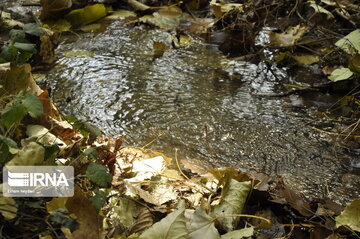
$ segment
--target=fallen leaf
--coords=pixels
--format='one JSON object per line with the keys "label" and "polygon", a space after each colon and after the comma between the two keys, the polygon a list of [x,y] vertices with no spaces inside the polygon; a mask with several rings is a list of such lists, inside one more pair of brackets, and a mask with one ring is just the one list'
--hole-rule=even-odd
{"label": "fallen leaf", "polygon": [[254,229],[253,227],[250,227],[246,228],[229,232],[221,236],[221,239],[238,239],[246,237],[246,238],[251,237],[254,235]]}
{"label": "fallen leaf", "polygon": [[316,4],[315,0],[310,0],[306,2],[308,3],[307,4],[312,8],[313,8],[316,13],[320,13],[325,14],[328,20],[334,18],[334,15],[323,7],[317,4]]}
{"label": "fallen leaf", "polygon": [[114,11],[112,14],[106,17],[108,19],[124,19],[130,17],[135,17],[138,15],[135,12],[121,9],[121,10]]}
{"label": "fallen leaf", "polygon": [[74,239],[80,238],[93,239],[98,239],[102,238],[101,232],[102,230],[102,218],[98,214],[93,206],[92,202],[89,200],[78,186],[75,186],[74,191],[74,196],[69,198],[66,203],[66,207],[68,211],[76,216],[76,220],[79,224],[78,228],[71,234]]}
{"label": "fallen leaf", "polygon": [[133,224],[130,231],[131,234],[136,233],[141,233],[148,229],[149,228],[154,224],[154,221],[153,216],[151,212],[148,208],[144,207],[143,206],[140,210],[139,208],[139,213],[138,213],[136,221]]}
{"label": "fallen leaf", "polygon": [[28,144],[19,151],[16,156],[5,165],[8,166],[28,166],[41,165],[44,163],[45,151],[44,147],[43,147],[39,144],[35,142],[31,142]]}
{"label": "fallen leaf", "polygon": [[5,220],[9,220],[14,219],[17,215],[16,213],[18,209],[14,199],[10,197],[4,197],[0,196],[0,212],[5,219]]}
{"label": "fallen leaf", "polygon": [[349,78],[353,75],[353,73],[349,68],[341,67],[339,68],[338,68],[333,71],[332,72],[330,76],[328,76],[328,79],[334,82],[345,80]]}
{"label": "fallen leaf", "polygon": [[335,218],[337,227],[343,226],[347,226],[351,228],[352,230],[359,231],[360,233],[360,199],[356,199],[350,203],[340,215]]}
{"label": "fallen leaf", "polygon": [[[131,200],[123,197],[120,197],[115,194],[116,195],[111,195],[108,205],[111,208],[107,215],[111,220],[112,218],[112,226],[115,227],[120,224],[124,226],[128,229],[134,225],[135,221],[135,219],[138,213],[138,209],[137,206],[134,201]],[[135,231],[138,232],[140,231]]]}
{"label": "fallen leaf", "polygon": [[289,27],[284,33],[280,33],[270,32],[269,36],[270,40],[270,42],[273,46],[286,47],[294,46],[301,38],[305,33],[308,28],[307,26],[296,25],[296,26]]}
{"label": "fallen leaf", "polygon": [[189,235],[190,239],[206,238],[207,239],[220,239],[220,235],[218,231],[215,227],[215,220],[205,212],[205,210],[200,207],[197,207],[196,210],[187,210],[186,209],[185,214],[187,221],[187,227],[189,231]]}
{"label": "fallen leaf", "polygon": [[320,60],[319,56],[313,55],[292,55],[292,58],[300,65],[310,65],[319,61]]}
{"label": "fallen leaf", "polygon": [[51,201],[47,202],[46,203],[46,209],[49,214],[53,213],[54,212],[58,209],[67,209],[66,206],[67,200],[68,202],[68,197],[60,197],[58,198],[53,198]]}
{"label": "fallen leaf", "polygon": [[353,55],[356,54],[360,54],[360,40],[359,42],[360,36],[360,29],[356,29],[347,35],[336,42],[335,45],[339,47],[343,50],[349,54]]}
{"label": "fallen leaf", "polygon": [[51,133],[50,133],[48,129],[41,125],[28,125],[26,129],[26,133],[30,138],[33,137],[37,139],[37,143],[38,142],[44,145],[57,145],[59,148],[64,149],[66,146],[66,144],[61,140]]}
{"label": "fallen leaf", "polygon": [[349,62],[349,69],[353,72],[360,73],[360,54],[354,54],[356,55],[352,56]]}
{"label": "fallen leaf", "polygon": [[95,4],[85,7],[86,8],[77,9],[70,11],[66,16],[65,14],[65,19],[70,22],[72,26],[76,27],[94,22],[106,16],[107,13],[106,8],[103,4]]}
{"label": "fallen leaf", "polygon": [[216,0],[211,0],[210,3],[211,6],[215,16],[217,17],[215,18],[220,18],[225,14],[231,11],[235,10],[241,13],[242,12],[244,11],[244,6],[243,4],[235,3],[223,3],[221,2],[219,3],[218,4]]}
{"label": "fallen leaf", "polygon": [[246,201],[249,192],[251,187],[251,181],[239,182],[231,178],[225,185],[222,191],[220,203],[219,205],[214,206],[211,216],[216,217],[222,217],[224,218],[219,218],[218,221],[221,227],[226,231],[231,231],[235,228],[238,221],[239,217],[224,217],[225,216],[235,214],[240,214],[242,211]]}
{"label": "fallen leaf", "polygon": [[152,239],[156,238],[169,239],[188,239],[188,233],[186,225],[186,220],[184,212],[185,212],[185,204],[182,200],[179,204],[179,208],[175,211],[169,214],[164,218],[160,221],[156,223],[151,227],[144,232],[140,236],[141,239]]}

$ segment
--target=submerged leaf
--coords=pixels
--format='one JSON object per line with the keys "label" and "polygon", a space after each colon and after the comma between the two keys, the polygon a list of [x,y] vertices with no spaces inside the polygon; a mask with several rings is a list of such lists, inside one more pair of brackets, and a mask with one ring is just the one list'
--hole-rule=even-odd
{"label": "submerged leaf", "polygon": [[156,223],[150,228],[140,235],[140,239],[152,239],[156,238],[167,239],[188,239],[188,233],[186,225],[186,219],[184,214],[185,210],[185,206],[183,200],[180,204],[179,208],[175,211],[169,214],[164,218],[160,221]]}
{"label": "submerged leaf", "polygon": [[353,75],[353,73],[349,68],[341,67],[342,68],[335,69],[328,78],[329,79],[334,82],[345,80],[349,78]]}
{"label": "submerged leaf", "polygon": [[347,206],[343,212],[338,216],[335,218],[337,227],[344,226],[349,226],[352,230],[359,231],[360,233],[360,199],[355,199],[351,204]]}
{"label": "submerged leaf", "polygon": [[213,209],[212,214],[213,217],[223,217],[218,219],[220,226],[226,231],[231,231],[235,228],[238,221],[238,217],[225,217],[233,214],[240,214],[242,211],[246,201],[249,192],[251,187],[251,181],[239,182],[231,178],[226,184],[223,189],[220,204],[215,206]]}

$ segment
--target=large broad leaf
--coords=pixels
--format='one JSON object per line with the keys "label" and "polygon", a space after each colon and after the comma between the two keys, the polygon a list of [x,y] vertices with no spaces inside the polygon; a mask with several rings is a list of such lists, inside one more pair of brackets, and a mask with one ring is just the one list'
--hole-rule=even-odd
{"label": "large broad leaf", "polygon": [[4,109],[2,113],[2,121],[7,128],[9,128],[16,124],[20,123],[21,121],[27,113],[27,111],[26,107],[22,104],[14,104],[16,105],[9,106]]}
{"label": "large broad leaf", "polygon": [[254,232],[254,228],[252,227],[248,227],[250,228],[246,228],[229,232],[221,236],[221,239],[238,239],[246,237],[247,238],[253,236]]}
{"label": "large broad leaf", "polygon": [[156,223],[150,228],[141,234],[140,238],[143,239],[185,239],[189,238],[187,229],[186,224],[186,219],[184,214],[185,210],[185,206],[183,200],[177,210],[169,214],[159,222]]}
{"label": "large broad leaf", "polygon": [[93,182],[97,184],[102,187],[108,187],[110,184],[112,180],[112,176],[111,174],[107,172],[106,168],[102,165],[97,163],[91,163],[88,167],[86,172],[86,176]]}
{"label": "large broad leaf", "polygon": [[349,54],[359,54],[360,52],[360,40],[359,42],[360,36],[360,29],[356,29],[335,43],[335,45],[339,47]]}
{"label": "large broad leaf", "polygon": [[213,217],[220,217],[218,221],[221,227],[226,231],[231,231],[235,228],[238,221],[238,217],[226,217],[234,214],[240,214],[242,211],[251,187],[251,181],[239,182],[231,178],[226,184],[223,189],[220,204],[215,206],[213,209],[212,214]]}
{"label": "large broad leaf", "polygon": [[22,101],[23,105],[25,106],[27,110],[30,115],[31,116],[35,118],[41,116],[43,113],[43,106],[41,102],[38,97],[31,93],[26,93]]}
{"label": "large broad leaf", "polygon": [[360,199],[355,199],[351,204],[347,206],[343,212],[338,216],[336,218],[336,225],[337,227],[344,226],[349,226],[352,230],[359,231],[360,233]]}
{"label": "large broad leaf", "polygon": [[220,235],[214,224],[214,219],[205,212],[205,210],[200,207],[198,207],[195,211],[191,210],[186,210],[185,214],[187,219],[187,227],[189,231],[189,233],[190,239],[206,238],[207,239],[220,239]]}

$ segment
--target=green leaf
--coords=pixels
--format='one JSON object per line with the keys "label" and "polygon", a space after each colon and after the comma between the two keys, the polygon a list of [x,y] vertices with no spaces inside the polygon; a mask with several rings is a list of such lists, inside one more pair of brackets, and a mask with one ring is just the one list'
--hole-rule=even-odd
{"label": "green leaf", "polygon": [[360,199],[355,199],[351,204],[347,206],[343,212],[338,216],[335,218],[337,227],[344,226],[349,226],[352,230],[359,231],[360,233]]}
{"label": "green leaf", "polygon": [[41,36],[45,33],[44,31],[38,24],[34,23],[28,23],[23,26],[23,30],[28,34],[40,37]]}
{"label": "green leaf", "polygon": [[94,148],[90,148],[86,149],[83,153],[89,157],[91,159],[97,159],[98,157],[98,153],[96,149]]}
{"label": "green leaf", "polygon": [[[221,217],[233,214],[240,214],[242,211],[251,187],[251,181],[238,182],[237,180],[231,179],[225,184],[223,189],[220,204],[215,206],[213,209],[212,214],[213,217]],[[219,218],[218,221],[221,227],[226,231],[231,231],[235,228],[238,221],[238,217],[225,217],[223,218]]]}
{"label": "green leaf", "polygon": [[11,139],[2,135],[0,135],[0,166],[4,163],[5,163],[7,159],[10,154],[10,149],[13,148],[17,149],[17,144]]}
{"label": "green leaf", "polygon": [[21,121],[27,113],[27,110],[25,106],[21,104],[16,104],[5,108],[2,113],[2,121],[7,128],[9,128],[13,125],[21,122]]}
{"label": "green leaf", "polygon": [[90,163],[88,167],[86,172],[86,176],[93,182],[102,187],[108,187],[112,180],[112,176],[111,174],[107,172],[106,168],[102,165],[97,163]]}
{"label": "green leaf", "polygon": [[360,40],[359,42],[360,36],[360,29],[356,29],[335,43],[335,45],[339,47],[343,50],[349,54],[360,54]]}
{"label": "green leaf", "polygon": [[52,222],[54,222],[60,224],[65,227],[68,228],[73,231],[76,229],[77,224],[78,223],[67,214],[69,214],[66,210],[62,209],[58,209],[58,210],[54,212],[49,216],[49,220]]}
{"label": "green leaf", "polygon": [[330,80],[334,82],[345,80],[349,78],[353,75],[353,73],[349,68],[341,67],[342,68],[335,69],[328,78]]}
{"label": "green leaf", "polygon": [[23,43],[15,42],[14,45],[14,47],[22,51],[33,53],[36,53],[36,44],[28,43]]}
{"label": "green leaf", "polygon": [[6,46],[2,48],[2,50],[0,54],[0,58],[2,58],[8,62],[10,62],[14,60],[18,54],[18,48],[17,50],[14,46],[10,45],[11,46]]}
{"label": "green leaf", "polygon": [[25,38],[25,32],[22,30],[18,30],[12,29],[9,33],[10,39],[13,43],[14,42],[26,43],[28,41]]}
{"label": "green leaf", "polygon": [[246,228],[229,232],[221,236],[221,239],[238,239],[246,237],[247,238],[253,236],[254,232],[254,228],[253,227],[250,227]]}
{"label": "green leaf", "polygon": [[105,205],[106,201],[106,196],[105,192],[101,191],[98,189],[95,190],[95,194],[94,196],[90,198],[90,200],[92,203],[97,212],[99,212],[101,208]]}
{"label": "green leaf", "polygon": [[186,224],[186,219],[184,214],[185,210],[185,203],[181,200],[178,210],[175,211],[169,214],[164,218],[160,221],[155,224],[140,235],[140,239],[153,239],[157,238],[166,239],[185,239],[189,238],[187,229]]}
{"label": "green leaf", "polygon": [[187,227],[190,233],[189,235],[191,239],[203,238],[210,239],[220,239],[220,235],[218,231],[215,227],[214,219],[205,212],[205,210],[200,207],[198,207],[195,211],[191,210],[186,210],[185,214],[187,219]]}
{"label": "green leaf", "polygon": [[26,93],[22,101],[23,104],[26,108],[29,114],[34,118],[41,116],[43,113],[43,106],[41,102],[38,98],[38,97],[33,94],[29,92],[30,93]]}
{"label": "green leaf", "polygon": [[17,55],[19,56],[17,56],[15,61],[16,65],[20,65],[24,64],[29,61],[29,60],[33,55],[33,53],[27,52],[19,52],[21,53]]}
{"label": "green leaf", "polygon": [[16,142],[14,141],[10,138],[6,137],[2,135],[0,135],[0,141],[6,145],[10,148],[16,148],[16,149],[18,148]]}

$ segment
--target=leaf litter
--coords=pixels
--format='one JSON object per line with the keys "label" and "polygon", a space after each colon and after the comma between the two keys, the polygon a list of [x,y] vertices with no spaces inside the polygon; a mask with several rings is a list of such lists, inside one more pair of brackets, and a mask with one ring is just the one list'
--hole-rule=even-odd
{"label": "leaf litter", "polygon": [[[47,92],[40,89],[32,79],[30,65],[16,66],[3,63],[0,73],[5,90],[18,93],[25,89],[29,91],[14,105],[8,104],[2,113],[2,120],[7,128],[12,129],[24,123],[26,117],[31,116],[31,124],[27,124],[28,137],[17,150],[18,143],[6,137],[1,138],[8,155],[6,159],[7,165],[45,165],[46,149],[44,145],[61,145],[61,149],[53,160],[57,163],[73,165],[80,179],[73,198],[55,198],[44,203],[49,218],[67,238],[101,238],[106,235],[110,238],[200,238],[223,238],[268,237],[274,235],[274,230],[278,231],[277,237],[286,238],[292,233],[298,238],[315,237],[319,231],[328,238],[337,238],[341,234],[345,236],[358,235],[359,227],[359,199],[353,202],[342,211],[341,207],[332,201],[318,202],[307,202],[278,178],[255,172],[243,172],[229,168],[202,170],[176,167],[174,160],[160,153],[134,147],[121,147],[122,140],[103,136],[101,132],[86,122],[75,119],[65,119],[52,104]],[[53,1],[41,0],[43,10],[41,16],[42,20],[59,14],[59,19],[48,19],[44,25],[56,32],[68,31],[97,21],[112,13],[113,18],[132,19],[166,29],[173,29],[195,33],[208,33],[209,29],[217,29],[218,18],[223,22],[234,14],[245,14],[251,4],[247,2],[243,4],[211,1],[210,5],[216,19],[205,17],[194,17],[179,6],[173,5],[158,7],[151,10],[152,14],[139,17],[137,13],[129,11],[111,12],[102,3],[71,10],[72,0],[59,0]],[[269,33],[269,47],[290,49],[288,54],[300,65],[309,65],[319,62],[319,56],[292,52],[300,45],[312,46],[312,39],[305,36],[312,30],[306,25],[287,24],[281,31]],[[332,19],[339,15],[349,22],[354,22],[344,13],[360,10],[348,1],[341,1],[340,5],[334,1],[305,1],[307,5],[318,15],[324,15],[326,19]],[[0,209],[5,222],[18,218],[22,227],[19,203],[10,198],[0,197]],[[353,57],[359,54],[358,39],[359,30],[356,29],[335,43],[337,47]],[[338,81],[348,79],[357,73],[357,60],[352,58],[352,64],[348,67],[334,67],[328,79]],[[24,25],[12,20],[8,14],[1,12],[1,19],[9,27],[20,26],[26,34],[39,37],[46,31],[37,25]],[[13,35],[14,45],[18,52],[36,54],[37,44],[24,42],[24,34]],[[166,50],[162,43],[154,42],[154,58],[160,58]],[[179,47],[187,47],[191,39],[188,35],[180,35],[175,43]],[[46,46],[43,55],[48,55],[49,63],[54,61],[51,54],[52,47],[47,40],[41,40]],[[11,53],[9,57],[14,57],[8,47],[4,55]],[[186,169],[195,173],[191,175],[185,175]],[[145,6],[142,11],[152,9]],[[345,12],[339,12],[339,5]]]}

